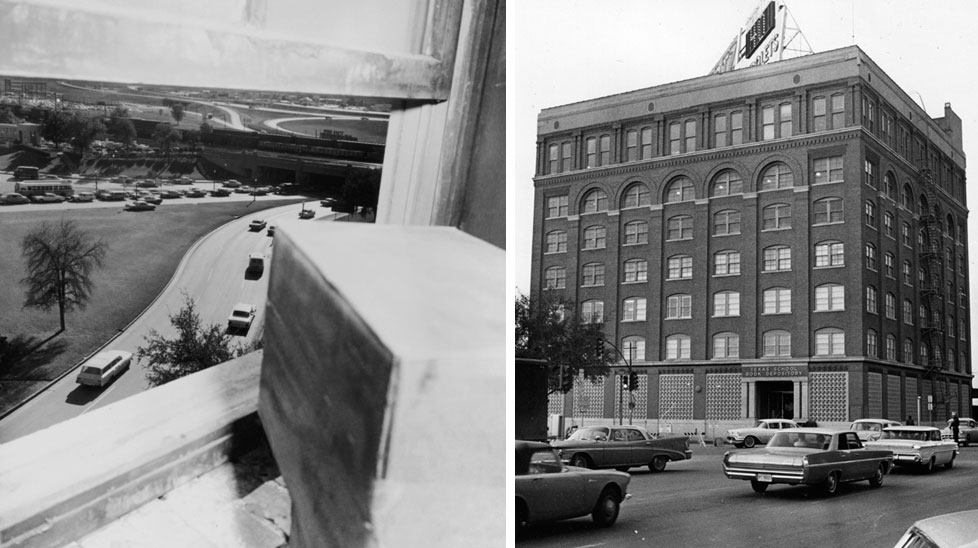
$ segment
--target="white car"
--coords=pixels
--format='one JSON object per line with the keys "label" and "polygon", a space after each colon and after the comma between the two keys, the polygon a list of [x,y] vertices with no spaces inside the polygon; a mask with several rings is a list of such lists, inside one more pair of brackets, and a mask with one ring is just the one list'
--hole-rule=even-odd
{"label": "white car", "polygon": [[65,197],[56,194],[50,193],[45,193],[43,194],[35,195],[31,198],[33,202],[38,203],[60,203],[65,201]]}
{"label": "white car", "polygon": [[252,323],[256,313],[256,308],[254,305],[243,303],[238,303],[233,309],[231,314],[228,319],[228,324],[229,328],[234,328],[249,329]]}
{"label": "white car", "polygon": [[85,363],[81,368],[76,378],[76,382],[80,384],[101,387],[105,386],[115,378],[123,374],[130,366],[133,354],[130,352],[118,350],[112,350],[99,353]]}
{"label": "white car", "polygon": [[91,192],[79,192],[69,197],[69,201],[74,202],[90,202],[94,201],[95,195]]}
{"label": "white car", "polygon": [[877,439],[864,443],[867,448],[887,450],[892,451],[894,455],[894,464],[901,465],[909,465],[922,468],[928,472],[932,471],[935,466],[942,465],[947,469],[952,469],[955,458],[959,453],[957,445],[951,440],[943,440],[939,428],[927,426],[892,426],[884,429]]}
{"label": "white car", "polygon": [[760,419],[754,427],[728,430],[724,443],[731,444],[737,447],[753,448],[757,445],[764,445],[777,433],[785,429],[792,428],[799,428],[798,424],[792,420],[782,419]]}
{"label": "white car", "polygon": [[156,209],[156,205],[147,202],[143,200],[137,200],[125,205],[124,209],[130,211],[152,211]]}
{"label": "white car", "polygon": [[851,423],[849,430],[856,432],[859,439],[864,442],[879,439],[884,428],[902,426],[901,422],[886,419],[872,418],[866,419],[858,419]]}

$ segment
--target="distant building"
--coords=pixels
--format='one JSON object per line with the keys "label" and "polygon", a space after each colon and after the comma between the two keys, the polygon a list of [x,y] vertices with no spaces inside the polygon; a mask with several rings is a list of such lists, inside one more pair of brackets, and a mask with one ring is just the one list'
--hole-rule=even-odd
{"label": "distant building", "polygon": [[40,81],[22,80],[5,78],[3,81],[3,91],[6,93],[22,94],[30,96],[45,96],[47,92],[47,87],[48,83],[45,81]]}
{"label": "distant building", "polygon": [[37,124],[24,122],[17,124],[0,124],[0,144],[8,147],[17,144],[28,144],[36,146],[40,141],[40,126]]}
{"label": "distant building", "polygon": [[971,380],[966,188],[961,120],[947,103],[943,118],[932,119],[871,59],[856,46],[546,109],[538,117],[531,294],[554,290],[577,302],[580,314],[605,325],[606,338],[617,345],[640,374],[639,390],[621,393],[621,371],[597,385],[582,381],[566,398],[552,396],[549,413],[591,419],[660,421],[689,426],[744,422],[766,417],[811,418],[822,423],[842,423],[862,417],[943,421],[950,411],[971,412]]}

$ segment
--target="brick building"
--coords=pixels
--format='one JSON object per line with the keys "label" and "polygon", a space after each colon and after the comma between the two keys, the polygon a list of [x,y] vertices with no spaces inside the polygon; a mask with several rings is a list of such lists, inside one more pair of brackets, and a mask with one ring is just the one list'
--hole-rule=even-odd
{"label": "brick building", "polygon": [[583,317],[604,322],[606,339],[615,342],[639,374],[638,390],[621,391],[621,376],[596,384],[581,381],[567,397],[551,396],[550,413],[593,422],[627,419],[654,428],[712,431],[768,417],[811,418],[822,424],[843,424],[862,417],[943,421],[951,412],[971,413],[965,165],[960,118],[946,104],[943,118],[932,119],[857,46],[546,109],[539,114],[530,294],[550,288],[575,301]]}

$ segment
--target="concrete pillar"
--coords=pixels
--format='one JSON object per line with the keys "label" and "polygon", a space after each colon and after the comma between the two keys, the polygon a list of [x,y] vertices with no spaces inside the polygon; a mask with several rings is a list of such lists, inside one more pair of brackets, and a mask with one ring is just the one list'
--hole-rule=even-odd
{"label": "concrete pillar", "polygon": [[797,419],[803,417],[802,413],[801,392],[801,383],[798,381],[793,381],[793,405],[794,419]]}

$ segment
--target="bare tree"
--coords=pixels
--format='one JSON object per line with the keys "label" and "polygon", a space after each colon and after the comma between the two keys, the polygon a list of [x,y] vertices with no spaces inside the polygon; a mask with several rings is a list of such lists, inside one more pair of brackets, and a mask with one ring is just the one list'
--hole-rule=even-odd
{"label": "bare tree", "polygon": [[28,288],[24,307],[34,307],[46,311],[58,305],[60,316],[60,331],[65,331],[65,313],[72,310],[84,308],[93,288],[92,275],[96,268],[101,268],[109,247],[102,239],[96,240],[73,221],[62,218],[58,224],[43,222],[24,237],[21,247],[27,270],[26,275],[20,282]]}

